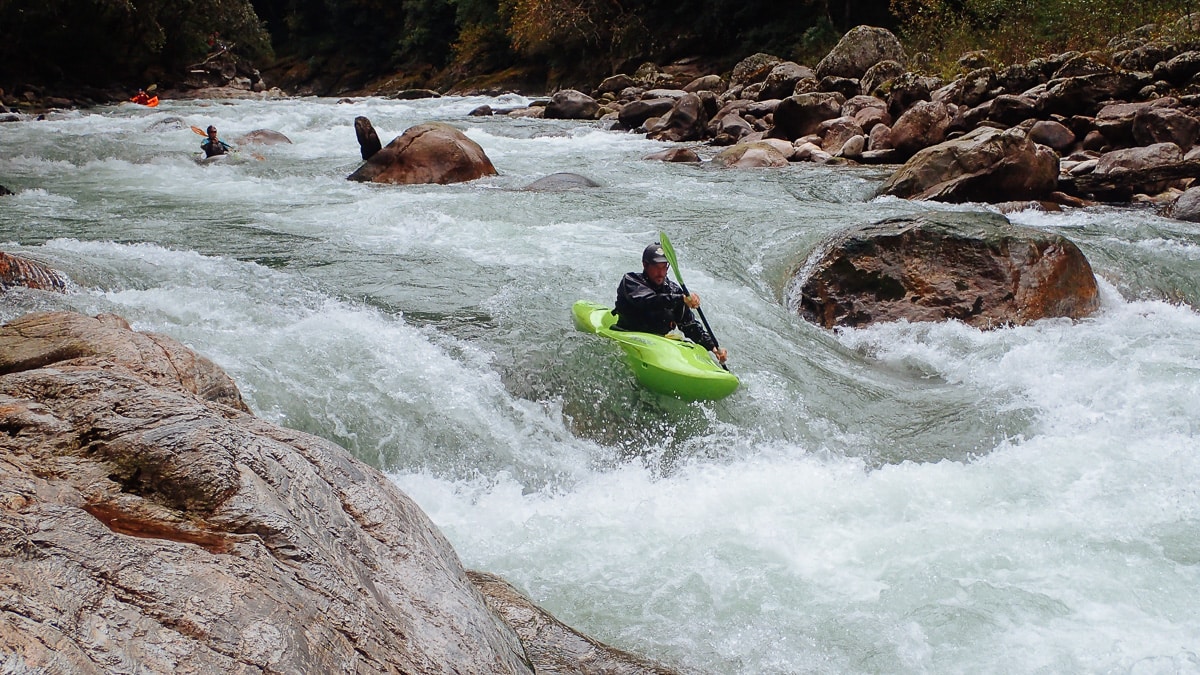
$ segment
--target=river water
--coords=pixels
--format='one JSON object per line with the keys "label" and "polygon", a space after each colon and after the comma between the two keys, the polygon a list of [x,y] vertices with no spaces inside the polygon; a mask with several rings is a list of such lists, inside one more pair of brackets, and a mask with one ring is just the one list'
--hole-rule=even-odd
{"label": "river water", "polygon": [[[387,473],[445,531],[467,566],[501,574],[565,622],[599,639],[692,673],[1200,672],[1200,225],[1160,218],[1151,209],[1105,207],[1010,216],[1016,223],[1060,232],[1080,245],[1101,280],[1102,308],[1093,318],[984,332],[956,324],[895,324],[835,333],[808,324],[788,310],[788,278],[823,237],[852,225],[931,210],[979,211],[984,208],[872,199],[884,170],[797,165],[780,170],[725,170],[640,160],[663,145],[587,123],[466,116],[476,105],[515,106],[525,98],[425,100],[165,101],[157,110],[124,105],[0,125],[0,183],[17,193],[0,199],[0,249],[47,262],[74,280],[67,296],[19,289],[0,296],[0,320],[51,308],[118,313],[140,330],[168,333],[224,367],[260,417],[331,439]],[[572,330],[568,308],[577,298],[611,302],[621,273],[640,268],[640,250],[666,230],[743,387],[722,402],[685,402],[640,390],[608,342]],[[500,173],[496,177],[450,186],[376,186],[344,180],[360,164],[352,121],[368,115],[385,143],[416,122],[449,121],[482,146]],[[227,140],[261,127],[286,133],[295,144],[248,149],[214,166],[195,163],[200,138],[167,118],[202,127],[215,123]],[[517,188],[559,170],[585,174],[603,187],[566,192],[528,192]]]}

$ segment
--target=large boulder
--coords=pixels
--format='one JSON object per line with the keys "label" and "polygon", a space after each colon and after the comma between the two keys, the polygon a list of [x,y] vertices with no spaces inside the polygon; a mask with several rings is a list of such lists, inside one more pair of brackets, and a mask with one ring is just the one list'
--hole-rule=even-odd
{"label": "large boulder", "polygon": [[549,119],[566,119],[589,120],[596,119],[599,105],[595,99],[577,90],[569,89],[556,92],[545,107],[544,118]]}
{"label": "large boulder", "polygon": [[988,213],[947,213],[894,218],[848,230],[821,245],[802,266],[803,272],[794,281],[790,304],[805,318],[824,327],[858,327],[885,321],[933,321],[956,320],[984,329],[1029,322],[1048,317],[1085,318],[1099,307],[1098,288],[1089,262],[1072,242],[1057,234],[1011,225],[1003,215]]}
{"label": "large boulder", "polygon": [[905,55],[903,48],[894,34],[883,28],[867,26],[857,26],[845,34],[836,45],[818,64],[815,69],[815,75],[818,80],[828,76],[860,79],[874,65],[886,60],[904,63]]}
{"label": "large boulder", "polygon": [[444,184],[468,181],[498,173],[481,147],[456,128],[447,124],[434,122],[421,124],[410,128],[371,157],[347,178],[354,181],[399,184],[414,184],[431,183]]}
{"label": "large boulder", "polygon": [[292,144],[292,141],[286,135],[281,132],[269,129],[257,129],[240,136],[235,139],[235,143],[243,145],[267,145]]}
{"label": "large boulder", "polygon": [[649,139],[662,141],[675,142],[701,140],[704,136],[709,117],[699,96],[689,92],[675,101],[670,111],[663,116],[659,124],[646,135]]}
{"label": "large boulder", "polygon": [[1136,111],[1132,124],[1132,133],[1135,140],[1139,145],[1152,145],[1158,143],[1170,142],[1176,144],[1185,152],[1195,145],[1200,128],[1200,121],[1178,108],[1165,107],[1146,107]]}
{"label": "large boulder", "polygon": [[815,92],[791,96],[780,101],[773,114],[774,124],[768,135],[773,138],[780,138],[792,141],[817,132],[822,122],[840,117],[843,104],[847,101],[842,94],[834,92]]}
{"label": "large boulder", "polygon": [[759,100],[781,99],[792,95],[795,91],[796,83],[803,79],[811,79],[816,77],[810,68],[791,61],[787,61],[776,64],[767,75],[763,82],[763,87],[759,95]]}
{"label": "large boulder", "polygon": [[950,116],[945,104],[939,101],[922,101],[904,112],[891,128],[890,139],[893,147],[904,157],[908,157],[923,149],[945,141],[950,121]]}
{"label": "large boulder", "polygon": [[1037,98],[1036,109],[1043,118],[1055,114],[1066,116],[1077,115],[1093,115],[1108,101],[1121,99],[1128,100],[1142,87],[1151,82],[1150,76],[1145,73],[1122,72],[1107,71],[1093,74],[1054,79],[1048,82],[1044,91]]}
{"label": "large boulder", "polygon": [[898,77],[905,73],[906,69],[899,62],[892,60],[883,60],[870,67],[860,79],[860,87],[862,94],[884,98],[892,82]]}
{"label": "large boulder", "polygon": [[626,129],[638,129],[648,120],[654,117],[660,117],[667,114],[675,105],[675,99],[663,98],[642,99],[633,101],[622,107],[618,114],[618,120]]}
{"label": "large boulder", "polygon": [[[232,673],[482,673],[587,672],[591,664],[603,664],[604,672],[669,672],[557,626],[552,634],[523,636],[500,615],[516,607],[510,600],[500,611],[487,601],[437,527],[387,478],[328,441],[261,421],[248,412],[234,383],[220,369],[169,337],[134,332],[122,318],[58,312],[27,315],[0,327],[0,561],[4,607],[0,615],[0,641],[6,672],[102,673],[107,672],[227,674]],[[589,644],[585,654],[574,647],[582,640]],[[530,622],[515,616],[522,632]]]}
{"label": "large boulder", "polygon": [[[0,251],[0,293],[9,288],[19,286],[35,289],[63,292],[66,288],[67,280],[61,273],[39,262]],[[0,188],[0,195],[4,194],[2,186]]]}
{"label": "large boulder", "polygon": [[721,151],[711,160],[715,165],[725,168],[780,168],[788,165],[788,158],[781,150],[771,143],[764,141],[758,141],[747,143],[740,143]]}
{"label": "large boulder", "polygon": [[777,64],[782,63],[784,59],[765,53],[757,53],[743,59],[733,67],[730,77],[730,87],[743,87],[750,84],[763,82]]}
{"label": "large boulder", "polygon": [[[1179,146],[1171,142],[1164,142],[1150,145],[1114,150],[1101,155],[1092,174],[1096,176],[1131,174],[1135,175],[1157,167],[1176,164],[1182,161],[1184,156]],[[1172,181],[1166,180],[1152,180],[1148,181],[1133,180],[1125,182],[1124,189],[1116,193],[1134,192],[1157,193],[1167,188]]]}
{"label": "large boulder", "polygon": [[1163,215],[1180,220],[1192,222],[1200,222],[1200,187],[1192,187],[1183,192],[1164,209]]}
{"label": "large boulder", "polygon": [[1020,128],[1003,131],[990,127],[980,127],[961,137],[921,150],[886,180],[878,193],[912,199],[926,199],[951,202],[1002,202],[1045,198],[1056,189],[1059,169],[1058,158],[1052,150],[1032,142]]}

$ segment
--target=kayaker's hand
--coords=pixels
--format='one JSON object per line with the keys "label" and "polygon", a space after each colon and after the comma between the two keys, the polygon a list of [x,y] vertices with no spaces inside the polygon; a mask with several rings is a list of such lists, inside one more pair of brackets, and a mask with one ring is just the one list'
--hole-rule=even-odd
{"label": "kayaker's hand", "polygon": [[700,304],[700,298],[696,293],[692,293],[689,295],[684,296],[684,302],[689,308],[694,309],[698,308]]}
{"label": "kayaker's hand", "polygon": [[727,350],[723,348],[717,347],[712,350],[712,352],[716,357],[721,364],[725,364],[727,357]]}

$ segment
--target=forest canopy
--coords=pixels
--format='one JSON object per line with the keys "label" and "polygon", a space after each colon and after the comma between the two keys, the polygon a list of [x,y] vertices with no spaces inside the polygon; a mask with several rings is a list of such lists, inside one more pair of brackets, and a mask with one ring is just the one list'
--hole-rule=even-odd
{"label": "forest canopy", "polygon": [[1191,0],[865,0],[696,0],[690,3],[662,0],[0,0],[0,21],[6,37],[0,44],[0,84],[68,82],[101,86],[150,82],[177,75],[212,52],[215,40],[262,69],[277,56],[306,64],[309,69],[353,72],[352,84],[362,85],[396,72],[410,72],[443,85],[455,79],[534,64],[586,82],[650,61],[662,63],[690,56],[726,68],[753,52],[765,52],[813,66],[847,29],[864,23],[894,29],[912,53],[925,52],[932,67],[946,69],[965,51],[988,50],[998,62],[1013,62],[1042,54],[1099,47],[1114,35],[1154,22],[1165,26],[1191,11]]}

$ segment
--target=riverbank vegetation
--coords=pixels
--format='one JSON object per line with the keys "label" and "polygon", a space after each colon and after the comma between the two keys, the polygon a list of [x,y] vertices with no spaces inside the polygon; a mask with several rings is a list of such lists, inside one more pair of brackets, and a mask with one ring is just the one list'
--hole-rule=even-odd
{"label": "riverbank vegetation", "polygon": [[1010,64],[1049,54],[1071,51],[1085,52],[1105,47],[1139,29],[1150,34],[1140,36],[1179,41],[1195,40],[1200,33],[1200,16],[1193,23],[1179,20],[1200,9],[1200,2],[1190,0],[1031,0],[891,0],[890,7],[895,16],[901,17],[899,35],[911,54],[924,53],[928,55],[926,68],[944,75],[954,70],[960,55],[983,51],[992,63]]}
{"label": "riverbank vegetation", "polygon": [[847,29],[864,23],[894,30],[918,61],[911,66],[946,73],[964,52],[984,51],[993,63],[1012,63],[1048,53],[1096,48],[1129,31],[1151,24],[1172,39],[1194,39],[1193,25],[1177,21],[1192,12],[1194,0],[934,0],[800,0],[783,4],[769,0],[706,0],[688,4],[657,0],[209,0],[0,0],[0,24],[5,25],[6,40],[0,42],[0,87],[64,84],[131,87],[178,77],[223,46],[272,75],[286,89],[306,86],[313,93],[336,94],[380,85],[447,88],[465,79],[510,71],[547,88],[582,86],[649,61],[664,63],[690,57],[719,72],[751,53],[764,52],[814,65]]}

